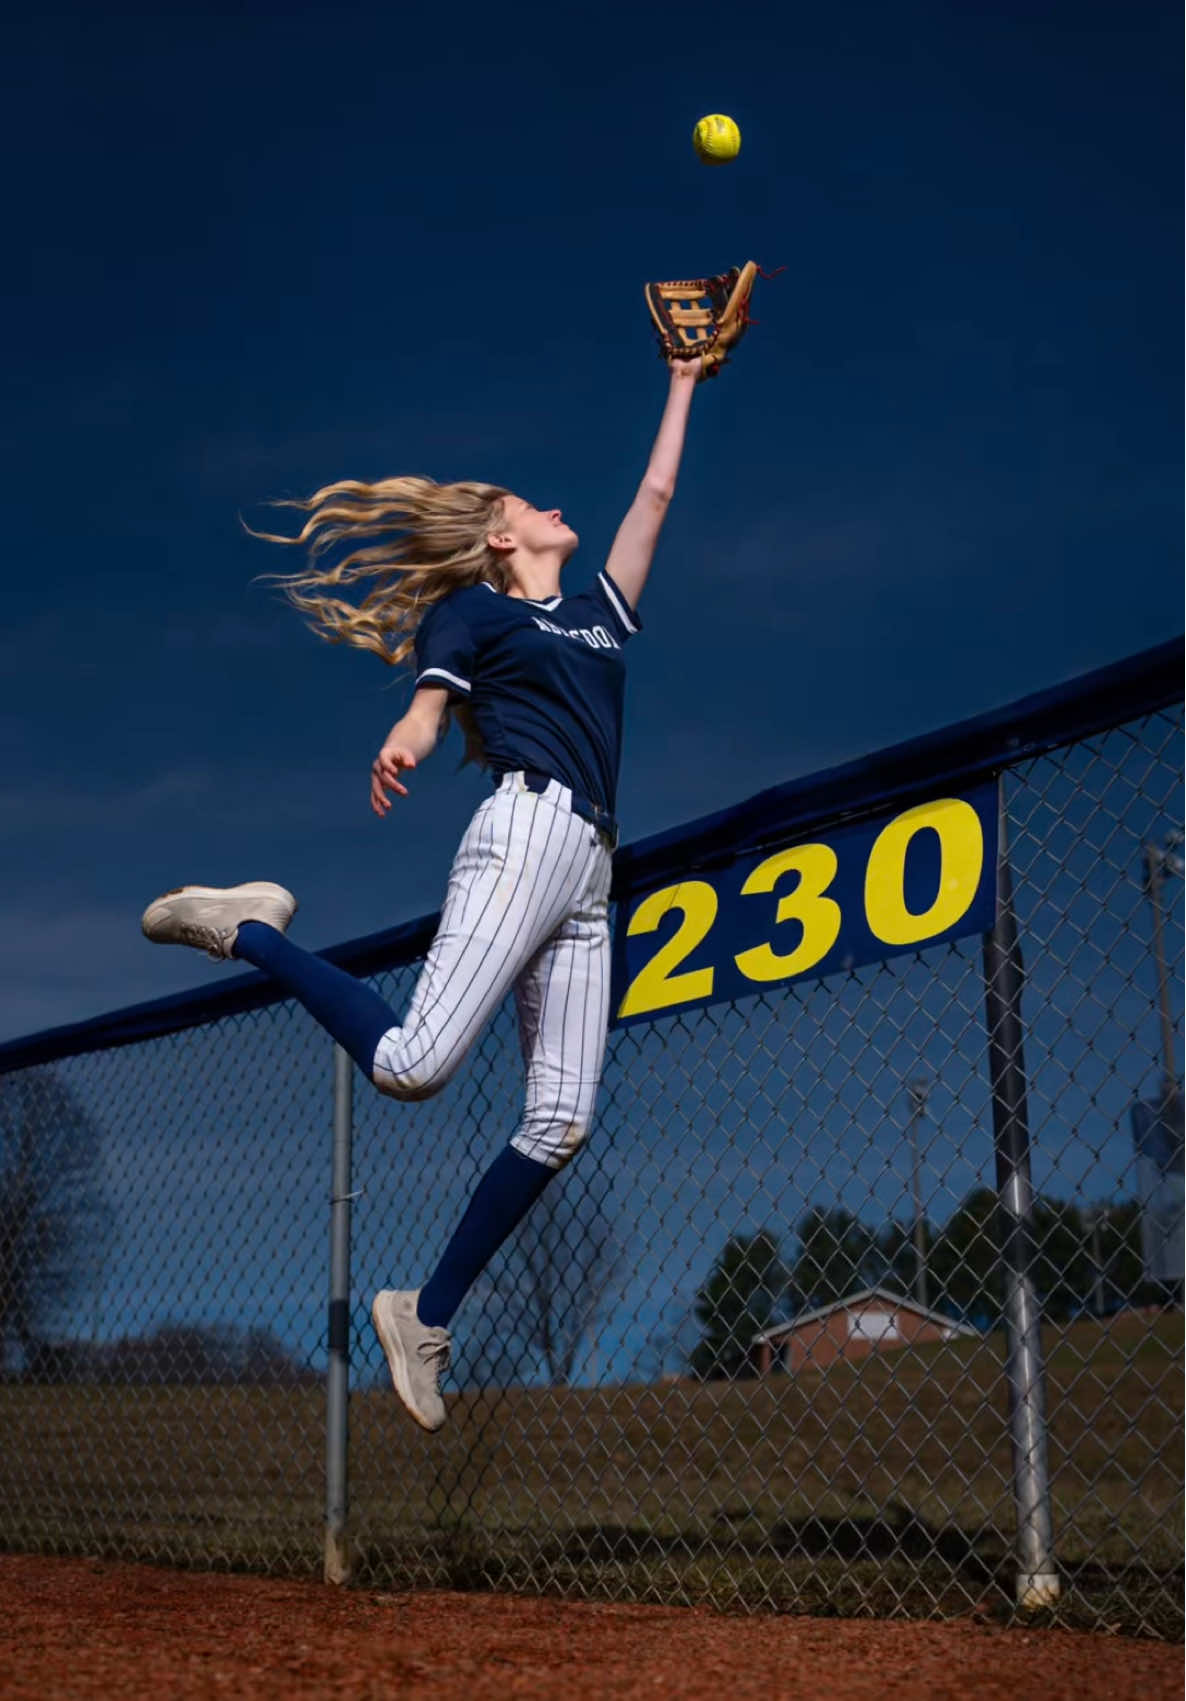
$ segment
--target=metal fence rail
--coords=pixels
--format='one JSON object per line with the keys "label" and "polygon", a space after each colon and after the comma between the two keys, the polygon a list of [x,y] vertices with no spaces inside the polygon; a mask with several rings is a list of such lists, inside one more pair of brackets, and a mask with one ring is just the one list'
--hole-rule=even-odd
{"label": "metal fence rail", "polygon": [[[429,1438],[394,1401],[366,1314],[374,1288],[423,1281],[481,1171],[516,1123],[522,1075],[509,1005],[441,1096],[404,1106],[370,1093],[299,1006],[274,998],[259,976],[0,1049],[0,1530],[6,1547],[311,1572],[409,1586],[476,1584],[746,1607],[917,1615],[1044,1609],[1057,1620],[1179,1636],[1182,1598],[1182,1106],[1176,1057],[1182,1015],[1181,714],[1165,691],[1168,650],[1090,680],[1029,715],[996,716],[994,740],[1016,739],[1001,775],[998,898],[992,931],[613,1029],[594,1135],[458,1314],[450,1425]],[[430,921],[335,952],[400,1008],[413,984]],[[826,775],[795,802],[804,822],[852,814]],[[941,768],[927,741],[913,751],[914,784]],[[621,905],[646,847],[622,856]]]}

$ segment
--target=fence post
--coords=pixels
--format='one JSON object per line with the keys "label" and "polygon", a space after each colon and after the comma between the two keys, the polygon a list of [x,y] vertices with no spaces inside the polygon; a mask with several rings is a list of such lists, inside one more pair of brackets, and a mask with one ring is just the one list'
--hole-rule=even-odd
{"label": "fence post", "polygon": [[348,1533],[348,1429],[350,1317],[350,1254],[353,1080],[353,1061],[342,1047],[335,1045],[333,1142],[330,1227],[330,1273],[326,1423],[326,1491],[324,1581],[343,1585],[350,1579],[351,1561]]}
{"label": "fence post", "polygon": [[1040,1331],[1040,1311],[1032,1279],[1032,1189],[1021,1005],[1024,976],[1013,898],[1002,787],[999,816],[998,906],[994,929],[983,937],[989,1060],[994,1126],[998,1232],[1005,1286],[1006,1361],[1017,1534],[1016,1604],[1029,1609],[1052,1605],[1060,1596],[1060,1582],[1054,1563],[1048,1465],[1044,1367]]}

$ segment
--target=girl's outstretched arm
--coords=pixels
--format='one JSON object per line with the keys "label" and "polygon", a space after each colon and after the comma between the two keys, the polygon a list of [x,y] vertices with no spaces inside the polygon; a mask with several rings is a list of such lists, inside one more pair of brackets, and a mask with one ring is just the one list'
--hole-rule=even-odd
{"label": "girl's outstretched arm", "polygon": [[675,488],[692,397],[701,372],[701,361],[697,359],[672,362],[668,397],[650,460],[637,494],[619,528],[606,563],[606,572],[632,606],[636,606],[650,569],[655,547]]}

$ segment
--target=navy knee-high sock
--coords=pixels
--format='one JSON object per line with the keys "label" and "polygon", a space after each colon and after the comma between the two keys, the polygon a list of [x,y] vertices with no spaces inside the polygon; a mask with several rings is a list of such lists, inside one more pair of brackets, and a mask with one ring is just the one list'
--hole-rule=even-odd
{"label": "navy knee-high sock", "polygon": [[472,1283],[558,1171],[524,1156],[509,1145],[498,1155],[482,1177],[434,1273],[421,1289],[417,1306],[418,1320],[427,1325],[447,1327]]}
{"label": "navy knee-high sock", "polygon": [[371,1079],[375,1051],[381,1035],[398,1024],[398,1018],[379,995],[352,976],[293,944],[286,936],[268,924],[252,920],[239,925],[232,954],[267,972],[300,1001]]}
{"label": "navy knee-high sock", "polygon": [[[370,1076],[380,1036],[399,1023],[395,1014],[380,996],[350,975],[297,946],[267,923],[248,921],[239,925],[233,955],[267,972],[297,999]],[[419,1293],[418,1314],[424,1324],[448,1326],[470,1286],[557,1172],[546,1165],[527,1158],[509,1146],[500,1153],[482,1177],[434,1273]]]}

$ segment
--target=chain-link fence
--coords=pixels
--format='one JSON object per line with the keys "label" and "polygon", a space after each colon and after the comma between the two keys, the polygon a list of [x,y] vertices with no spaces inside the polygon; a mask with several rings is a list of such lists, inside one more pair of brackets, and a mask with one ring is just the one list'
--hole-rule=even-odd
{"label": "chain-link fence", "polygon": [[[321,1566],[327,1475],[334,1565],[371,1584],[503,1587],[784,1610],[923,1615],[1044,1609],[1059,1621],[1178,1636],[1182,1601],[1182,1123],[1175,1048],[1182,1028],[1181,713],[1166,699],[1164,652],[1115,691],[1101,674],[1060,699],[1090,731],[1024,738],[997,717],[1002,832],[996,925],[982,934],[613,1028],[593,1138],[486,1274],[457,1317],[449,1425],[434,1437],[416,1430],[392,1394],[367,1314],[375,1287],[419,1285],[439,1254],[477,1178],[516,1124],[523,1082],[512,1007],[504,1007],[450,1086],[428,1103],[399,1105],[366,1089],[299,1006],[274,999],[259,977],[0,1049],[0,1285],[5,1357],[0,1393],[0,1525],[6,1547],[306,1573]],[[351,958],[398,1010],[409,996],[431,925],[377,937]],[[349,1456],[335,1437],[350,1356]],[[328,1336],[329,1217],[338,1231]]]}

